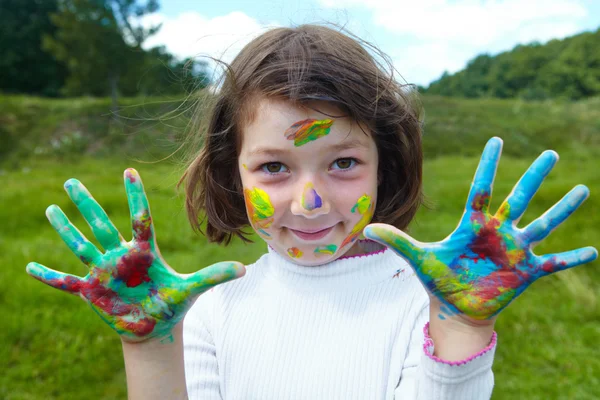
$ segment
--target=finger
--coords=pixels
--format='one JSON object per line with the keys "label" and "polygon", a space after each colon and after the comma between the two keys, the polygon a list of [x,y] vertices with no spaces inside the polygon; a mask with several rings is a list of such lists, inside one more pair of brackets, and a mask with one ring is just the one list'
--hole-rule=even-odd
{"label": "finger", "polygon": [[141,178],[135,169],[129,167],[124,173],[125,186],[130,210],[134,240],[141,241],[152,241],[154,238],[154,233],[151,215],[146,193],[145,193]]}
{"label": "finger", "polygon": [[186,289],[190,291],[192,296],[200,294],[215,286],[244,276],[246,271],[244,265],[238,262],[220,262],[207,267],[195,273],[186,276],[185,281]]}
{"label": "finger", "polygon": [[517,222],[523,215],[529,203],[541,185],[543,181],[555,165],[559,157],[557,153],[551,150],[547,150],[540,155],[532,164],[517,183],[508,197],[504,200],[495,216],[498,220],[502,221],[509,220]]}
{"label": "finger", "polygon": [[46,267],[38,263],[32,262],[26,266],[26,272],[33,277],[46,284],[60,290],[73,294],[78,294],[82,285],[82,278],[72,275],[63,273]]}
{"label": "finger", "polygon": [[543,276],[567,269],[596,260],[598,256],[598,251],[593,247],[586,247],[561,253],[538,256],[536,261],[539,266],[539,273]]}
{"label": "finger", "polygon": [[413,266],[419,265],[419,260],[422,259],[424,244],[419,242],[400,230],[390,225],[378,223],[366,225],[363,231],[363,235],[367,238],[382,244],[392,249],[393,250]]}
{"label": "finger", "polygon": [[46,211],[46,215],[51,224],[68,247],[83,263],[89,266],[96,260],[102,256],[102,254],[93,243],[86,239],[84,235],[72,224],[60,208],[55,205],[50,205]]}
{"label": "finger", "polygon": [[503,141],[497,137],[493,137],[487,143],[484,149],[472,183],[467,202],[466,209],[476,211],[487,212],[490,204],[493,184],[496,172],[502,149]]}
{"label": "finger", "polygon": [[124,240],[106,213],[81,182],[75,179],[70,179],[65,183],[64,187],[71,199],[77,207],[91,228],[93,233],[101,245],[106,250],[110,250],[120,245]]}
{"label": "finger", "polygon": [[541,216],[523,229],[523,235],[529,244],[534,244],[544,239],[573,213],[589,196],[589,189],[583,185],[579,185],[575,187],[558,202]]}

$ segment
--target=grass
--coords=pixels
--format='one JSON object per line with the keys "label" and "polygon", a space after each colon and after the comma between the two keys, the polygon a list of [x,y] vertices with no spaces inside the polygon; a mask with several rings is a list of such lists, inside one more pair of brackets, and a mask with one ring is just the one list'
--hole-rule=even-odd
{"label": "grass", "polygon": [[[84,398],[110,399],[126,397],[124,369],[118,337],[78,298],[61,293],[28,277],[24,270],[26,263],[35,260],[56,269],[75,274],[85,274],[84,266],[69,251],[47,222],[43,212],[48,205],[57,203],[89,238],[93,238],[90,230],[62,189],[63,181],[76,176],[88,187],[124,234],[130,233],[127,204],[121,177],[125,167],[135,166],[143,177],[152,209],[161,251],[170,264],[180,272],[191,272],[214,262],[230,259],[251,263],[266,250],[262,241],[248,246],[236,241],[228,248],[207,244],[204,238],[192,234],[182,208],[182,199],[173,189],[180,172],[169,164],[141,165],[123,160],[103,160],[85,159],[78,163],[57,163],[31,160],[25,170],[5,172],[0,200],[7,206],[0,209],[0,217],[3,222],[0,240],[0,316],[4,326],[0,333],[0,371],[0,397],[7,399],[61,399]],[[600,272],[597,262],[538,281],[502,314],[497,325],[500,340],[495,363],[496,383],[494,399],[526,398],[531,399],[565,398],[590,399],[600,390],[600,352],[597,342],[600,332],[600,317],[597,306]],[[425,176],[426,190],[430,199],[436,203],[435,210],[422,209],[412,227],[412,235],[424,241],[440,240],[452,230],[460,217],[472,175],[477,163],[476,157],[441,157],[426,163]],[[600,182],[591,162],[571,159],[560,162],[534,200],[523,220],[525,224],[552,205],[577,182],[584,182],[597,194]],[[597,229],[600,219],[593,211],[600,206],[599,197],[591,198],[539,248],[539,252],[560,251],[600,242],[600,234]],[[508,194],[512,185],[527,167],[530,160],[503,158],[495,187],[495,206]]]}
{"label": "grass", "polygon": [[[142,120],[168,111],[175,105],[162,102],[123,109],[121,115],[142,119],[115,127],[108,115],[108,99],[43,100],[34,98],[0,96],[0,222],[0,318],[3,322],[0,337],[0,398],[10,400],[23,399],[126,398],[124,369],[119,338],[79,298],[59,292],[27,276],[24,265],[33,260],[59,270],[80,275],[86,274],[83,265],[73,256],[45,219],[44,211],[49,204],[58,204],[81,230],[93,241],[91,231],[62,188],[64,181],[75,176],[87,186],[125,236],[130,234],[127,203],[122,180],[123,169],[132,166],[139,170],[145,183],[155,222],[159,245],[165,258],[178,272],[191,272],[215,262],[230,259],[252,264],[266,249],[260,238],[252,246],[235,241],[228,247],[207,244],[205,239],[192,233],[183,210],[183,201],[173,188],[182,171],[169,163],[147,164],[132,161],[133,157],[152,160],[170,150],[186,123],[185,114],[169,121]],[[492,205],[497,207],[539,152],[550,147],[560,152],[561,159],[534,199],[519,226],[524,226],[549,208],[577,183],[585,183],[593,194],[571,218],[535,249],[538,254],[563,251],[587,245],[600,246],[600,176],[597,172],[600,145],[600,98],[576,103],[526,103],[516,100],[460,100],[429,96],[422,99],[426,108],[424,146],[426,160],[424,176],[426,194],[434,205],[433,209],[422,208],[411,226],[411,234],[421,241],[437,241],[451,233],[460,218],[480,151],[488,138],[496,134],[505,140],[505,155],[500,163]],[[496,384],[493,399],[593,399],[600,390],[600,265],[598,261],[538,281],[503,312],[498,321],[499,344],[494,367]],[[125,99],[125,105],[141,104],[148,100]]]}

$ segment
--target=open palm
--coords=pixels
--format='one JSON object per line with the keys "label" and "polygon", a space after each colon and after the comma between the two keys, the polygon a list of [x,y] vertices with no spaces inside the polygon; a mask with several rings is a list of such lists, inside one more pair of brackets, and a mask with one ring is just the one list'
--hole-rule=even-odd
{"label": "open palm", "polygon": [[562,253],[538,256],[533,253],[532,247],[550,234],[552,230],[569,217],[589,195],[588,188],[580,184],[573,189],[548,211],[522,230],[516,226],[533,196],[558,159],[558,155],[552,151],[546,151],[532,164],[494,215],[490,214],[489,209],[493,183],[502,147],[502,139],[492,138],[486,145],[473,181],[463,216],[454,232],[442,241],[433,243],[421,243],[394,227],[383,224],[369,224],[364,231],[365,236],[390,247],[410,263],[417,275],[430,294],[443,304],[442,311],[449,315],[462,315],[479,320],[488,319],[496,315],[533,282],[543,276],[592,261],[597,257],[597,251],[592,247],[582,248]]}
{"label": "open palm", "polygon": [[243,276],[245,272],[243,265],[236,262],[221,262],[189,275],[178,274],[163,260],[157,245],[150,210],[140,177],[135,169],[129,169],[124,172],[125,183],[132,224],[133,240],[126,242],[101,207],[79,181],[70,178],[65,184],[65,189],[88,223],[105,252],[103,253],[72,224],[58,206],[52,205],[46,211],[49,221],[70,249],[89,269],[88,275],[83,278],[53,270],[34,262],[28,264],[27,272],[35,278],[53,287],[80,296],[114,329],[126,340],[137,341],[158,337],[167,337],[173,328],[183,317],[192,304],[196,296],[221,283]]}

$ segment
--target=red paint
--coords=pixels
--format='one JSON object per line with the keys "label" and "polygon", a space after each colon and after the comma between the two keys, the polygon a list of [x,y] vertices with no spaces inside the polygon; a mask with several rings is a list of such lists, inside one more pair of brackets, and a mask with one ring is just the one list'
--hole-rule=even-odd
{"label": "red paint", "polygon": [[[97,278],[93,277],[87,280],[83,280],[69,276],[64,279],[53,279],[46,281],[51,285],[55,287],[59,287],[71,293],[79,293],[91,303],[102,310],[107,315],[114,318],[114,324],[119,328],[127,331],[141,337],[149,335],[153,331],[157,320],[147,317],[142,318],[135,322],[124,321],[116,317],[128,315],[144,315],[140,305],[125,303],[119,296],[117,292],[101,284]],[[131,274],[126,282],[135,283],[137,278],[141,281],[148,279],[147,274]]]}
{"label": "red paint", "polygon": [[136,219],[133,223],[133,229],[135,233],[135,237],[139,240],[144,241],[148,241],[151,236],[151,218],[148,213],[145,213],[141,219]]}
{"label": "red paint", "polygon": [[563,261],[558,263],[556,262],[556,258],[554,255],[540,266],[540,269],[546,273],[549,274],[556,272],[557,268],[557,264],[563,267],[567,266],[567,262]]}
{"label": "red paint", "polygon": [[477,194],[476,194],[472,201],[471,205],[472,209],[477,210],[475,211],[480,211],[489,204],[490,198],[489,193],[479,193]]}
{"label": "red paint", "polygon": [[469,246],[470,250],[474,252],[480,259],[488,259],[502,268],[506,268],[510,266],[505,243],[503,237],[498,232],[498,228],[500,224],[496,219],[492,219],[487,223],[482,226],[474,240]]}
{"label": "red paint", "polygon": [[116,278],[124,281],[127,287],[135,287],[145,282],[150,282],[151,280],[148,275],[148,271],[152,263],[154,258],[151,253],[142,251],[134,251],[124,256],[117,265]]}
{"label": "red paint", "polygon": [[136,177],[134,173],[132,173],[128,168],[127,173],[127,178],[128,178],[130,183],[132,183],[132,184],[136,182]]}
{"label": "red paint", "polygon": [[156,324],[156,320],[148,318],[143,318],[136,322],[126,322],[120,325],[120,327],[140,337],[147,336],[153,331]]}

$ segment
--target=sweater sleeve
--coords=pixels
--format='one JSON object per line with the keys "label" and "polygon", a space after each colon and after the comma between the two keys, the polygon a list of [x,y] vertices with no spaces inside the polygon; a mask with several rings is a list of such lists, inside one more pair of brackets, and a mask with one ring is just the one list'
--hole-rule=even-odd
{"label": "sweater sleeve", "polygon": [[425,307],[418,316],[412,334],[400,381],[394,394],[395,399],[442,400],[477,400],[490,399],[494,383],[492,367],[497,338],[495,333],[489,346],[477,354],[461,362],[448,362],[433,356],[433,342],[427,333],[429,308]]}
{"label": "sweater sleeve", "polygon": [[184,320],[183,340],[184,348],[185,377],[189,400],[221,400],[219,374],[215,346],[212,333],[214,318],[214,292],[212,290],[201,295],[189,311]]}

